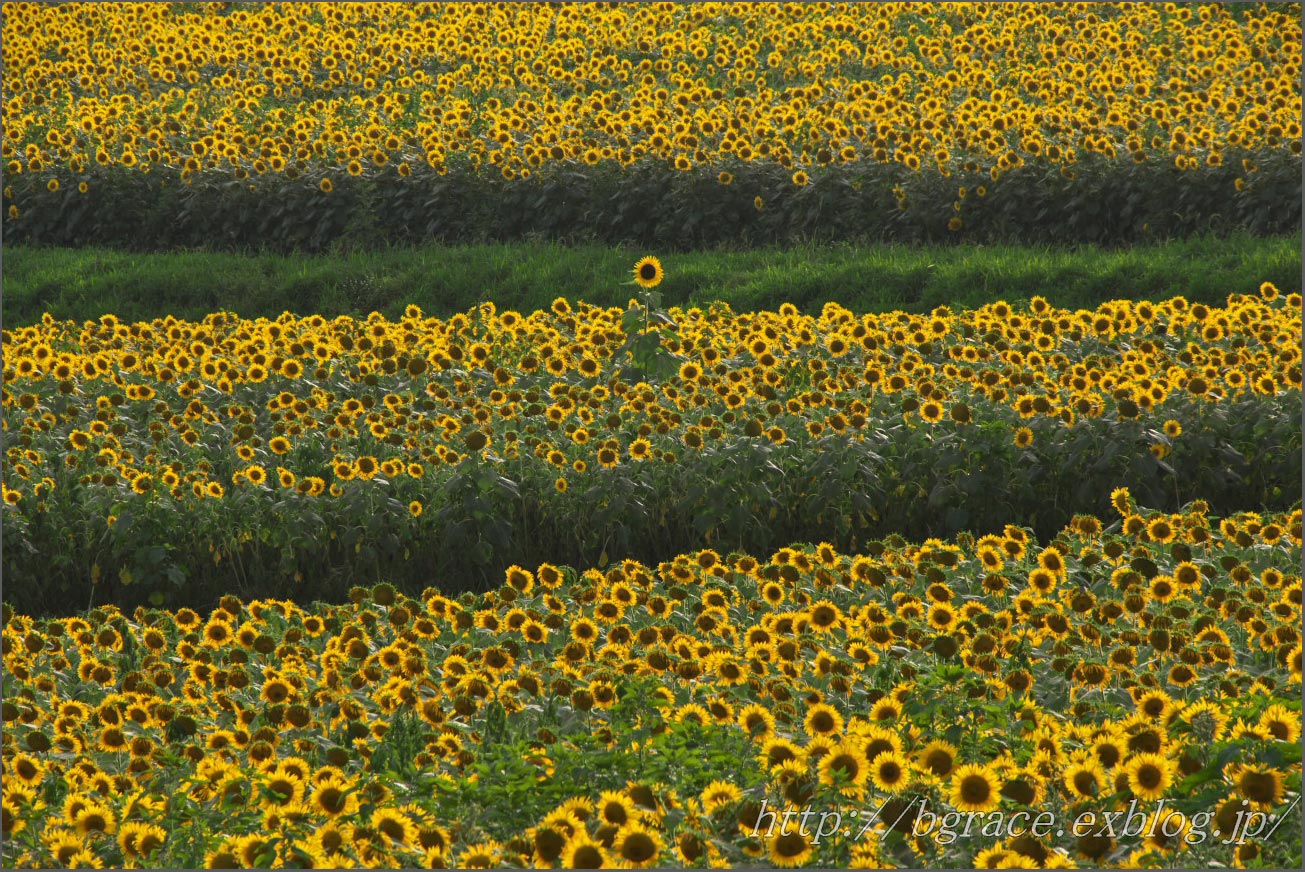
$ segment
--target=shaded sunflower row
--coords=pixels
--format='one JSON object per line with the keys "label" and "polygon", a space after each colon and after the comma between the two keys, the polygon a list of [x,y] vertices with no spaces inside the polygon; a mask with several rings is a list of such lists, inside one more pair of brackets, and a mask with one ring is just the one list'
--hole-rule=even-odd
{"label": "shaded sunflower row", "polygon": [[[3,704],[4,830],[16,866],[323,866],[666,865],[979,866],[1281,865],[1294,848],[1289,826],[1270,838],[1238,840],[1239,813],[1286,814],[1300,793],[1301,512],[1210,518],[1198,502],[1173,515],[1140,508],[1123,488],[1111,495],[1117,523],[1082,515],[1045,545],[1017,525],[988,536],[910,544],[897,537],[852,556],[829,545],[783,547],[766,558],[700,549],[654,566],[626,560],[601,569],[513,566],[495,591],[452,599],[431,588],[411,599],[388,584],[356,589],[343,607],[227,597],[210,611],[97,608],[84,617],[42,620],[6,610],[2,651],[12,687]],[[919,824],[928,813],[1049,812],[1066,821],[1133,808],[1154,827],[1150,836],[1084,832],[947,839]],[[813,830],[773,833],[766,815],[805,810],[883,812],[876,823],[815,838]]]}
{"label": "shaded sunflower row", "polygon": [[1124,245],[1213,233],[1287,234],[1300,231],[1300,157],[1289,152],[1237,152],[1230,163],[1187,171],[1166,163],[1132,163],[1090,155],[1071,169],[1034,160],[999,176],[971,167],[941,172],[892,164],[853,164],[793,172],[772,164],[728,162],[724,166],[678,170],[650,160],[624,167],[545,168],[524,181],[465,169],[388,172],[371,179],[317,173],[294,179],[274,175],[236,184],[217,170],[186,179],[184,172],[164,167],[145,175],[114,167],[9,179],[4,190],[14,196],[4,228],[13,243],[75,247],[91,244],[142,250],[175,249],[309,251],[425,244],[548,239],[686,250],[722,244],[771,245],[813,240],[910,243],[997,242]]}

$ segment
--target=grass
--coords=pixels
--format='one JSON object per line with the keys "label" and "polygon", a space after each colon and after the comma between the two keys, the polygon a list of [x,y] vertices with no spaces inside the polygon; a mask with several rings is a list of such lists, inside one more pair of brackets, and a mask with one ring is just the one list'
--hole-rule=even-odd
{"label": "grass", "polygon": [[[394,318],[411,302],[430,315],[448,315],[487,300],[523,312],[545,307],[557,296],[623,307],[636,289],[624,285],[643,250],[597,246],[567,247],[552,243],[507,243],[445,247],[436,246],[314,256],[250,255],[205,252],[135,253],[108,249],[15,247],[4,251],[3,316],[7,327],[29,325],[48,312],[57,318],[83,320],[111,312],[126,320],[147,320],[168,315],[192,320],[219,309],[247,316],[366,314],[374,310]],[[1301,236],[1280,237],[1232,236],[1114,249],[1092,247],[960,246],[935,247],[822,245],[744,250],[705,250],[663,258],[667,276],[661,288],[667,305],[701,305],[720,299],[739,311],[775,308],[788,301],[805,311],[818,311],[825,302],[835,301],[855,311],[928,311],[938,306],[971,307],[1002,298],[1014,304],[1040,294],[1059,307],[1092,308],[1109,299],[1186,297],[1190,300],[1221,304],[1230,292],[1252,292],[1265,280],[1284,290],[1300,290]]]}

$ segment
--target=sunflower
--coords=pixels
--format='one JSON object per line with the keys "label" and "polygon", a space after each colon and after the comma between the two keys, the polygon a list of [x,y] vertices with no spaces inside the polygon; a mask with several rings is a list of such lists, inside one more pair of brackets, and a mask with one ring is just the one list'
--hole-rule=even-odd
{"label": "sunflower", "polygon": [[637,821],[637,810],[633,801],[623,793],[616,791],[603,791],[600,796],[595,813],[603,822],[619,827],[623,827]]}
{"label": "sunflower", "polygon": [[116,832],[117,822],[113,812],[107,805],[92,801],[83,802],[70,821],[80,835],[85,836],[93,832],[105,833],[111,835]]}
{"label": "sunflower", "polygon": [[562,867],[570,869],[594,869],[613,868],[614,862],[607,853],[602,844],[591,838],[584,830],[580,830],[565,846],[561,855]]}
{"label": "sunflower", "polygon": [[[47,830],[42,839],[51,856],[61,865],[68,868],[80,868],[71,864],[71,859],[80,855],[87,850],[81,837],[71,831],[60,829],[55,830]],[[133,859],[135,855],[123,847],[124,855],[129,859]],[[135,830],[127,830],[125,825],[123,832],[134,839]]]}
{"label": "sunflower", "polygon": [[374,812],[370,820],[370,825],[393,842],[401,846],[412,847],[416,846],[420,843],[419,839],[420,831],[415,822],[407,815],[398,810],[392,809],[381,809]]}
{"label": "sunflower", "polygon": [[701,795],[701,802],[704,813],[710,815],[717,809],[737,801],[742,798],[742,792],[740,788],[728,781],[716,780],[707,785]]}
{"label": "sunflower", "polygon": [[1174,700],[1167,694],[1159,690],[1152,690],[1141,694],[1137,697],[1136,704],[1138,711],[1152,721],[1157,721],[1167,723],[1170,715],[1175,707]]}
{"label": "sunflower", "polygon": [[949,604],[941,603],[935,603],[930,608],[928,614],[928,620],[932,629],[936,631],[944,631],[951,627],[956,620],[956,614]]}
{"label": "sunflower", "polygon": [[652,256],[646,256],[636,263],[633,271],[636,284],[645,289],[649,289],[659,285],[664,276],[663,268],[659,260]]}
{"label": "sunflower", "polygon": [[215,616],[205,626],[203,636],[205,645],[211,647],[219,647],[232,639],[233,631],[230,623]]}
{"label": "sunflower", "polygon": [[1267,812],[1281,803],[1284,795],[1285,776],[1277,770],[1263,765],[1230,764],[1225,774],[1233,783],[1239,794],[1249,802],[1254,809]]}
{"label": "sunflower", "polygon": [[1124,755],[1124,740],[1120,737],[1113,734],[1109,734],[1096,738],[1091,747],[1091,751],[1094,757],[1106,768],[1113,768],[1119,764]]}
{"label": "sunflower", "polygon": [[505,572],[505,582],[521,594],[528,594],[534,589],[534,574],[518,565],[513,564]]}
{"label": "sunflower", "polygon": [[459,854],[455,868],[474,869],[487,869],[502,866],[503,846],[495,841],[492,840],[470,845]]}
{"label": "sunflower", "polygon": [[786,761],[798,759],[800,750],[794,742],[782,736],[773,736],[766,739],[763,743],[758,758],[762,766],[769,770],[781,765]]}
{"label": "sunflower", "polygon": [[897,720],[901,713],[901,704],[891,696],[882,699],[875,703],[869,714],[869,719],[875,723],[889,723]]}
{"label": "sunflower", "polygon": [[329,777],[317,783],[309,803],[314,810],[332,819],[348,816],[357,812],[359,805],[359,799],[351,784],[339,777]]}
{"label": "sunflower", "polygon": [[1142,831],[1147,834],[1143,842],[1144,846],[1163,852],[1171,852],[1176,849],[1183,847],[1186,836],[1191,829],[1191,823],[1185,815],[1173,809],[1161,808],[1149,816],[1148,821]]}
{"label": "sunflower", "polygon": [[918,768],[939,777],[947,777],[954,767],[958,750],[953,744],[940,740],[935,740],[926,745],[917,755],[917,764]]}
{"label": "sunflower", "polygon": [[820,784],[827,786],[838,785],[844,795],[856,797],[871,774],[862,749],[855,741],[844,741],[829,749],[820,759],[818,766]]}
{"label": "sunflower", "polygon": [[969,764],[956,769],[952,776],[952,784],[950,796],[952,805],[960,812],[986,813],[997,809],[1000,798],[1001,779],[988,767],[981,765]]}
{"label": "sunflower", "polygon": [[1127,777],[1128,786],[1139,799],[1150,801],[1160,799],[1172,783],[1174,768],[1173,763],[1164,757],[1153,753],[1142,753],[1136,755],[1125,764],[1124,771]]}
{"label": "sunflower", "polygon": [[1152,541],[1163,544],[1167,544],[1173,540],[1175,535],[1173,525],[1169,523],[1168,519],[1162,516],[1150,520],[1146,525],[1146,533]]}
{"label": "sunflower", "polygon": [[1172,577],[1165,575],[1156,575],[1149,583],[1149,594],[1151,599],[1157,602],[1166,603],[1173,599],[1178,592]]}
{"label": "sunflower", "polygon": [[1197,681],[1198,675],[1191,667],[1184,663],[1180,663],[1172,666],[1167,675],[1167,681],[1177,687],[1186,687],[1192,685]]}
{"label": "sunflower", "polygon": [[544,824],[529,831],[527,835],[531,842],[538,857],[550,865],[560,856],[568,841],[581,827],[580,822],[563,815],[555,818],[557,822],[552,825]]}
{"label": "sunflower", "polygon": [[878,754],[872,762],[870,770],[870,778],[878,789],[888,793],[896,793],[904,787],[909,773],[909,763],[905,756],[898,752],[892,751],[885,751]]}
{"label": "sunflower", "polygon": [[1031,571],[1028,576],[1029,586],[1044,596],[1049,595],[1055,588],[1057,584],[1057,577],[1055,573],[1043,567],[1040,567]]}
{"label": "sunflower", "polygon": [[448,830],[429,822],[418,827],[417,834],[418,846],[428,851],[435,850],[446,854],[453,840]]}
{"label": "sunflower", "polygon": [[807,833],[804,828],[795,828],[790,831],[782,831],[766,841],[766,852],[770,862],[779,867],[791,868],[805,865],[813,855],[814,847],[810,840],[811,834]]}
{"label": "sunflower", "polygon": [[1094,759],[1088,759],[1070,766],[1065,770],[1064,783],[1068,791],[1074,796],[1081,799],[1095,799],[1110,786],[1110,782],[1101,764]]}
{"label": "sunflower", "polygon": [[809,610],[810,625],[819,631],[823,632],[831,630],[841,622],[843,616],[839,607],[827,600],[822,599],[812,605]]}
{"label": "sunflower", "polygon": [[260,865],[260,857],[265,862],[273,858],[276,852],[275,845],[267,835],[259,834],[253,834],[237,838],[232,846],[232,850],[240,857],[244,868],[254,868]]}
{"label": "sunflower", "polygon": [[854,725],[853,734],[859,737],[864,743],[864,752],[866,759],[873,760],[886,750],[901,753],[903,750],[902,739],[896,732],[874,724],[870,724],[864,721],[859,721]]}
{"label": "sunflower", "polygon": [[1276,740],[1296,744],[1301,737],[1301,717],[1299,713],[1294,713],[1280,705],[1272,705],[1263,712],[1258,725],[1271,734]]}
{"label": "sunflower", "polygon": [[205,853],[205,869],[235,869],[242,868],[241,857],[230,847],[225,845],[221,848]]}
{"label": "sunflower", "polygon": [[614,857],[623,868],[645,868],[655,864],[664,846],[660,836],[652,830],[636,823],[624,825],[617,833],[612,848]]}
{"label": "sunflower", "polygon": [[818,703],[809,707],[803,726],[808,735],[812,737],[836,735],[842,731],[844,726],[844,719],[838,711],[828,704]]}
{"label": "sunflower", "polygon": [[354,466],[358,478],[366,481],[374,478],[379,471],[379,461],[374,457],[369,455],[358,458]]}
{"label": "sunflower", "polygon": [[1185,724],[1193,738],[1204,744],[1222,740],[1225,734],[1229,718],[1221,709],[1218,704],[1210,700],[1202,700],[1183,708],[1177,715],[1177,724]]}
{"label": "sunflower", "polygon": [[571,623],[570,632],[572,639],[583,644],[589,644],[594,642],[598,638],[600,631],[597,625],[590,619],[586,617],[581,617],[576,619]]}
{"label": "sunflower", "polygon": [[264,682],[259,696],[270,705],[283,704],[294,696],[294,687],[288,682],[278,677]]}

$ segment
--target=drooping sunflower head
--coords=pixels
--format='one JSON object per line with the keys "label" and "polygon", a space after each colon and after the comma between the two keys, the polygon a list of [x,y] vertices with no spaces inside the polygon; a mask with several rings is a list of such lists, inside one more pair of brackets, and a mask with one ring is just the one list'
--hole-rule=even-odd
{"label": "drooping sunflower head", "polygon": [[1262,811],[1270,809],[1282,802],[1284,794],[1284,775],[1273,768],[1261,765],[1246,766],[1246,765],[1232,767],[1230,774],[1239,794],[1256,808]]}

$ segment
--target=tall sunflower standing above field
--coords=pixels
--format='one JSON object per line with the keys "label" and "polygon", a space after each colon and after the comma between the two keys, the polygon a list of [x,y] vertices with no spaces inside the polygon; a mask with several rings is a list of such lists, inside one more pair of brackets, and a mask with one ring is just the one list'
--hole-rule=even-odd
{"label": "tall sunflower standing above field", "polygon": [[658,258],[651,256],[646,256],[635,264],[634,271],[635,282],[644,289],[649,289],[659,285],[664,276],[664,271]]}

